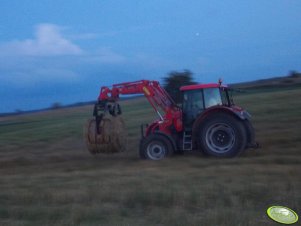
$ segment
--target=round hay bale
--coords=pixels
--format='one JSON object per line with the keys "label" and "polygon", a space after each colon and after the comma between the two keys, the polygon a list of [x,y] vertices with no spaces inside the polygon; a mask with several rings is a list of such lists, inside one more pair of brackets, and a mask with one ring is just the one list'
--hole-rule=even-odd
{"label": "round hay bale", "polygon": [[96,134],[96,126],[95,119],[88,119],[84,126],[84,131],[83,131],[85,142],[87,146],[87,147],[91,154],[95,154],[97,153],[96,140],[97,139]]}
{"label": "round hay bale", "polygon": [[110,142],[114,148],[115,149],[121,151],[119,152],[124,151],[126,150],[127,142],[127,135],[126,130],[125,123],[122,117],[120,116],[115,116],[117,117],[112,117],[111,123],[112,127],[111,127],[113,130],[110,137]]}
{"label": "round hay bale", "polygon": [[102,153],[114,153],[121,152],[126,150],[127,142],[127,135],[124,121],[121,116],[112,116],[108,115],[103,118],[99,126],[100,134],[97,134],[96,129],[96,123],[95,119],[89,119],[84,127],[84,136],[87,147],[91,154]]}

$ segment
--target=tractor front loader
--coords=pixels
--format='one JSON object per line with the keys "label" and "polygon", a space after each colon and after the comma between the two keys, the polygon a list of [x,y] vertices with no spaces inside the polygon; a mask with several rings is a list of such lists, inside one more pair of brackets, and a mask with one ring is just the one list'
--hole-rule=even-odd
{"label": "tractor front loader", "polygon": [[233,157],[238,155],[248,148],[256,148],[255,135],[253,127],[250,120],[250,114],[239,106],[235,105],[229,91],[228,87],[219,83],[191,85],[180,87],[183,94],[183,102],[180,108],[164,89],[160,85],[157,81],[142,80],[140,81],[117,84],[113,85],[112,88],[102,87],[96,105],[95,103],[93,114],[94,118],[89,120],[84,128],[84,134],[87,146],[89,150],[92,154],[101,153],[111,153],[125,151],[127,144],[125,123],[121,116],[122,112],[118,101],[119,95],[134,94],[143,94],[147,99],[155,111],[158,115],[158,119],[146,126],[142,124],[139,152],[140,157],[144,159],[159,160],[171,155],[176,152],[181,153],[194,150],[203,152],[206,155],[218,157]]}

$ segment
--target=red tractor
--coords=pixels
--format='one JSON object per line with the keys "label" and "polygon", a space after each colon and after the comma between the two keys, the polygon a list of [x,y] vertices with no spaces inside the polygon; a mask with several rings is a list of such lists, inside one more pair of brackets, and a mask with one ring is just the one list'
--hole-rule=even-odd
{"label": "red tractor", "polygon": [[176,153],[182,153],[186,151],[198,150],[207,155],[219,157],[235,157],[249,147],[257,147],[255,140],[254,130],[250,121],[250,114],[240,107],[235,105],[229,88],[221,83],[189,85],[180,88],[183,94],[183,102],[178,105],[160,85],[157,81],[142,80],[140,81],[112,85],[112,88],[102,87],[97,102],[94,107],[95,125],[95,133],[98,134],[102,133],[100,126],[105,115],[109,114],[114,117],[118,117],[121,113],[121,109],[118,103],[119,95],[130,94],[143,94],[147,99],[158,115],[158,119],[151,123],[141,125],[141,138],[139,152],[141,158],[155,160],[159,160]]}

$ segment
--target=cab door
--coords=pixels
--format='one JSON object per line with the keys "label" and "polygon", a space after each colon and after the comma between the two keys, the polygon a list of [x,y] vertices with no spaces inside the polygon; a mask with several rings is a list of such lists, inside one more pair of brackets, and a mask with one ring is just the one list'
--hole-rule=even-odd
{"label": "cab door", "polygon": [[202,88],[197,90],[192,90],[184,91],[183,94],[183,104],[182,108],[183,114],[183,120],[185,128],[191,128],[194,121],[200,113],[201,114],[204,110],[204,97]]}

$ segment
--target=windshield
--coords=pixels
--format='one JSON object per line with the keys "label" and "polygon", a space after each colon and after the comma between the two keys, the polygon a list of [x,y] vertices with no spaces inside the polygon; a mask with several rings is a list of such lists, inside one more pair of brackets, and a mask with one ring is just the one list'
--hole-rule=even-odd
{"label": "windshield", "polygon": [[205,107],[208,108],[212,106],[219,105],[224,105],[229,106],[229,97],[227,91],[227,89],[223,88],[206,88],[208,89],[204,89],[204,93]]}

